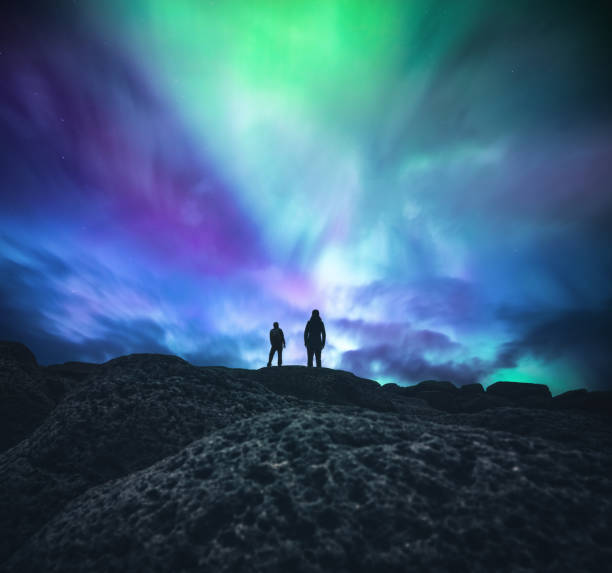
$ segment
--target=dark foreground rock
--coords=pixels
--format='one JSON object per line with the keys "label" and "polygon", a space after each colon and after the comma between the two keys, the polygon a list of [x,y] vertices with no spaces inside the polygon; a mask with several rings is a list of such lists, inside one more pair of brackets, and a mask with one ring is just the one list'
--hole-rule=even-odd
{"label": "dark foreground rock", "polygon": [[452,382],[427,380],[412,386],[399,386],[394,383],[384,384],[383,389],[387,394],[420,399],[437,409],[452,413],[469,412],[477,412],[493,408],[512,407],[547,409],[583,410],[589,412],[612,416],[612,391],[597,391],[589,392],[585,389],[574,390],[553,398],[548,387],[542,384],[511,382],[502,381],[493,383],[485,389],[479,384],[467,384],[458,388]]}
{"label": "dark foreground rock", "polygon": [[97,364],[86,363],[82,362],[67,362],[62,364],[56,364],[44,367],[44,370],[49,373],[55,374],[67,379],[79,382],[91,375],[98,366]]}
{"label": "dark foreground rock", "polygon": [[585,410],[597,413],[612,415],[612,391],[597,391],[589,392],[584,389],[580,389],[567,392],[553,398],[554,407],[558,409],[564,409]]}
{"label": "dark foreground rock", "polygon": [[499,381],[487,387],[487,393],[512,399],[519,399],[535,397],[550,398],[551,394],[549,389],[545,384],[524,383],[501,381]]}
{"label": "dark foreground rock", "polygon": [[0,452],[4,451],[17,443],[27,436],[51,411],[64,393],[64,386],[62,380],[52,374],[47,375],[38,365],[34,356],[29,349],[20,343],[0,341]]}
{"label": "dark foreground rock", "polygon": [[242,418],[271,409],[289,406],[291,401],[268,390],[257,382],[233,375],[225,368],[199,369],[176,357],[155,355],[133,355],[113,360],[98,367],[86,383],[76,387],[30,436],[0,458],[0,528],[4,533],[0,537],[0,561],[14,551],[26,537],[32,533],[69,500],[92,486],[147,466],[175,452],[193,440]]}
{"label": "dark foreground rock", "polygon": [[612,470],[609,452],[569,450],[561,445],[538,439],[527,441],[503,432],[483,433],[472,428],[453,427],[422,420],[402,420],[393,415],[327,406],[318,410],[289,409],[245,419],[193,443],[178,454],[137,473],[92,489],[66,506],[10,559],[5,570],[17,572],[38,571],[381,571],[601,571],[601,558],[610,556],[609,535],[612,485],[608,476]]}
{"label": "dark foreground rock", "polygon": [[357,377],[353,373],[323,368],[319,369],[296,366],[287,366],[280,368],[263,368],[257,371],[242,371],[251,379],[260,383],[277,394],[334,405],[353,405],[379,411],[396,411],[393,401],[386,395],[380,391],[380,386],[377,382]]}
{"label": "dark foreground rock", "polygon": [[470,384],[466,384],[460,387],[460,390],[465,393],[474,394],[480,394],[484,393],[484,389],[481,383],[472,383]]}
{"label": "dark foreground rock", "polygon": [[[0,457],[0,570],[9,572],[132,571],[600,571],[612,558],[612,428],[608,417],[583,411],[518,407],[510,398],[428,384],[416,393],[377,384],[345,372],[294,367],[254,371],[195,367],[174,356],[132,355],[90,369],[28,437]],[[427,406],[427,393],[473,400],[501,400],[495,408],[450,413]]]}

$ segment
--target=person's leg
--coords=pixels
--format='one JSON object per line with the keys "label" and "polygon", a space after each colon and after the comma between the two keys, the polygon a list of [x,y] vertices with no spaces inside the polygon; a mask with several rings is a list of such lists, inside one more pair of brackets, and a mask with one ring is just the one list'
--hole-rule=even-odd
{"label": "person's leg", "polygon": [[278,362],[278,366],[282,366],[282,347],[281,347],[277,349]]}
{"label": "person's leg", "polygon": [[321,368],[321,348],[317,348],[315,349],[316,363],[317,367]]}
{"label": "person's leg", "polygon": [[307,347],[308,364],[307,362],[308,367],[312,367],[313,363],[313,355],[314,351],[313,350],[311,347]]}
{"label": "person's leg", "polygon": [[267,364],[268,367],[270,367],[274,356],[275,349],[273,346],[270,350],[268,363]]}

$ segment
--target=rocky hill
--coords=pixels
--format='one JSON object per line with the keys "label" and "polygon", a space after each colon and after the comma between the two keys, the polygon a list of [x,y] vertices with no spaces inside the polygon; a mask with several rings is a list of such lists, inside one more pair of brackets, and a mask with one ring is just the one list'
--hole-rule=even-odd
{"label": "rocky hill", "polygon": [[458,388],[449,382],[427,381],[409,388],[366,380],[346,372],[290,366],[253,371],[215,367],[196,367],[174,356],[130,355],[99,365],[76,363],[41,368],[27,348],[16,343],[1,343],[0,348],[0,396],[2,400],[0,472],[0,570],[10,572],[152,571],[603,571],[612,560],[612,420],[609,394],[580,391],[553,398],[546,386],[501,382],[484,389],[478,384]]}

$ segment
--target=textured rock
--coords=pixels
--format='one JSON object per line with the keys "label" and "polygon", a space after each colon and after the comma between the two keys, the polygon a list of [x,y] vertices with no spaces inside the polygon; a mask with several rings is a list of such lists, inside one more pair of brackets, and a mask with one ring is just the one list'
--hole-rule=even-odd
{"label": "textured rock", "polygon": [[487,393],[473,394],[469,393],[462,393],[459,400],[457,402],[455,412],[478,412],[489,409],[497,408],[510,407],[514,405],[513,401],[507,398],[488,394]]}
{"label": "textured rock", "polygon": [[457,399],[457,397],[454,392],[442,391],[423,391],[416,394],[419,398],[426,401],[431,407],[450,412],[458,412],[463,410],[463,402]]}
{"label": "textured rock", "polygon": [[594,391],[588,393],[582,408],[589,411],[597,413],[604,414],[609,416],[612,415],[612,391]]}
{"label": "textured rock", "polygon": [[38,367],[37,362],[33,353],[23,344],[17,342],[7,341],[0,341],[0,358],[7,363],[13,362],[20,364],[25,367]]}
{"label": "textured rock", "polygon": [[553,400],[555,407],[563,409],[568,408],[579,408],[584,405],[588,393],[586,389],[578,389],[569,391],[554,397]]}
{"label": "textured rock", "polygon": [[574,412],[521,408],[513,406],[490,408],[470,414],[462,413],[448,415],[438,420],[444,423],[455,423],[462,426],[477,426],[490,431],[501,431],[518,435],[527,438],[540,438],[548,441],[552,441],[571,449],[604,451],[612,454],[612,422],[604,417],[595,415],[582,411],[572,411]]}
{"label": "textured rock", "polygon": [[427,420],[402,420],[396,415],[328,405],[319,409],[291,408],[281,412],[263,414],[236,423],[195,442],[177,454],[134,474],[92,489],[62,509],[4,565],[8,572],[45,571],[49,572],[138,570],[145,571],[477,571],[601,571],[602,558],[609,554],[609,519],[612,509],[609,452],[570,450],[554,442],[537,439],[527,441],[506,432],[483,433],[474,428],[441,425]]}
{"label": "textured rock", "polygon": [[549,388],[543,384],[526,383],[499,381],[487,387],[486,392],[498,396],[514,399],[519,399],[537,397],[550,398],[551,394]]}
{"label": "textured rock", "polygon": [[608,391],[599,391],[589,392],[585,389],[579,389],[566,392],[554,397],[552,401],[554,409],[571,409],[584,410],[609,416],[612,415],[612,392]]}
{"label": "textured rock", "polygon": [[381,411],[395,411],[393,404],[381,391],[378,382],[357,377],[352,373],[324,368],[310,368],[299,366],[284,366],[280,368],[263,368],[255,372],[245,371],[246,375],[278,394],[292,396],[304,400],[322,401],[328,404],[339,405],[355,405]]}
{"label": "textured rock", "polygon": [[395,383],[390,382],[392,383],[387,383],[381,386],[384,391],[392,392],[396,393],[401,391],[402,387]]}
{"label": "textured rock", "polygon": [[460,387],[460,390],[465,393],[474,394],[480,394],[484,393],[484,389],[481,383],[473,383],[471,384],[466,384]]}
{"label": "textured rock", "polygon": [[[30,435],[0,457],[0,568],[4,571],[316,571],[598,571],[611,558],[612,426],[609,418],[589,411],[527,409],[525,399],[465,391],[404,388],[361,379],[347,372],[297,367],[267,368],[256,371],[193,366],[173,356],[132,355],[90,368],[83,378],[68,377],[71,388]],[[5,361],[15,374],[38,382],[49,374],[19,349],[11,349]],[[605,404],[606,394],[588,393],[597,404]]]}
{"label": "textured rock", "polygon": [[36,362],[34,355],[23,344],[1,341],[0,346],[0,452],[13,446],[29,434],[53,409],[57,401],[64,394],[64,387],[61,380],[56,377],[43,375]]}
{"label": "textured rock", "polygon": [[174,453],[189,442],[225,425],[268,409],[287,406],[291,400],[278,396],[255,381],[232,375],[232,371],[222,368],[197,368],[176,357],[156,355],[132,355],[111,361],[98,367],[86,383],[74,389],[31,436],[16,446],[0,460],[0,528],[0,561],[14,550],[25,537],[34,531],[67,501],[93,485],[130,473]]}
{"label": "textured rock", "polygon": [[82,362],[67,362],[62,364],[57,364],[44,367],[46,371],[74,381],[82,381],[88,377],[98,366],[97,364],[86,363]]}
{"label": "textured rock", "polygon": [[447,381],[425,380],[410,388],[417,392],[431,391],[440,392],[455,392],[459,389],[452,383]]}

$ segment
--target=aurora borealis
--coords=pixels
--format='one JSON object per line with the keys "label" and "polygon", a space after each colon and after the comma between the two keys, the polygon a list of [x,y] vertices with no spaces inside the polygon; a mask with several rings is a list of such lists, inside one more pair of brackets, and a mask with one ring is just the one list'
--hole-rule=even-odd
{"label": "aurora borealis", "polygon": [[507,380],[546,382],[554,393],[578,387],[610,387],[609,350],[612,346],[612,85],[606,3],[563,2],[280,0],[247,1],[195,0],[67,1],[15,2],[0,22],[0,297],[0,338],[24,341],[44,364],[71,360],[100,361],[131,352],[170,352],[196,363],[256,368],[266,364],[271,323],[278,320],[287,339],[284,363],[306,363],[301,333],[313,307],[320,309],[328,334],[323,364],[386,382],[412,383],[431,378],[465,382]]}

